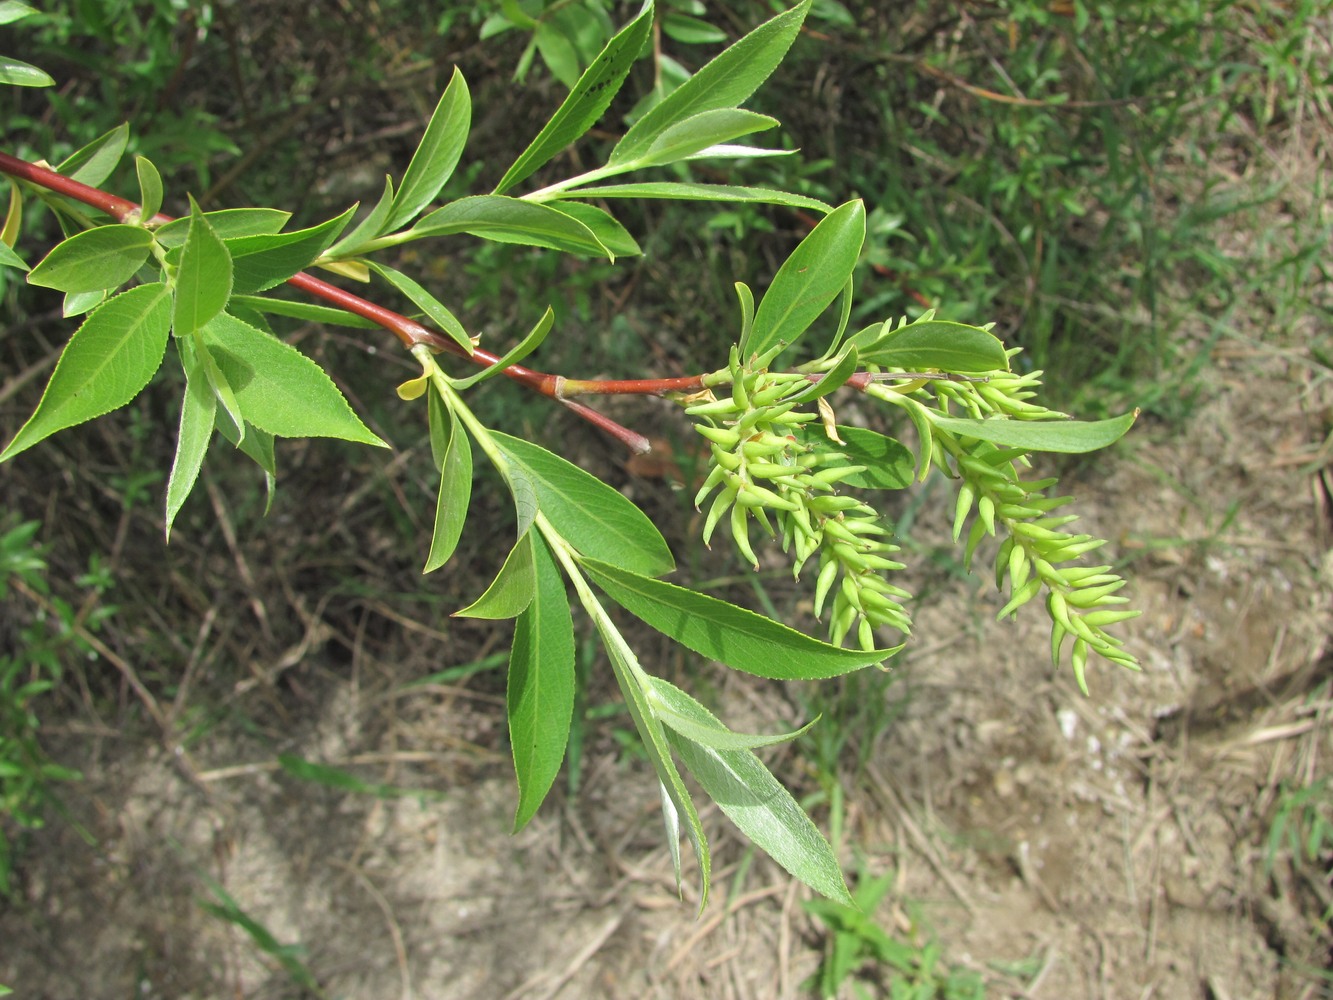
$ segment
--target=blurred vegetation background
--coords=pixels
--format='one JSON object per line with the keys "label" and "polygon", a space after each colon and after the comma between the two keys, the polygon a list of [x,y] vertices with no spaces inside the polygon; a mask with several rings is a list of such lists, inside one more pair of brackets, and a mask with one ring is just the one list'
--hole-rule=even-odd
{"label": "blurred vegetation background", "polygon": [[[1267,312],[1275,338],[1298,317],[1331,310],[1307,290],[1328,282],[1329,220],[1284,210],[1288,189],[1252,179],[1269,140],[1330,120],[1330,67],[1310,40],[1330,0],[969,0],[817,1],[787,61],[749,105],[784,122],[773,142],[800,154],[740,164],[701,179],[777,184],[836,203],[861,196],[872,214],[854,324],[934,308],[945,318],[996,326],[1045,377],[1053,403],[1093,418],[1137,406],[1168,427],[1190,412],[1195,379],[1237,308]],[[266,521],[264,487],[244,461],[210,460],[205,485],[163,548],[160,506],[177,423],[164,394],[147,393],[124,413],[65,433],[3,470],[7,501],[0,522],[0,794],[0,891],[7,886],[9,851],[58,806],[62,779],[47,751],[88,731],[170,723],[187,749],[222,724],[276,733],[310,696],[305,657],[350,670],[364,652],[422,675],[422,658],[500,692],[494,635],[444,617],[495,568],[488,524],[509,528],[500,496],[479,497],[455,566],[423,585],[419,570],[434,499],[423,428],[388,388],[413,372],[411,360],[374,335],[301,327],[288,332],[323,363],[397,453],[390,457],[304,441],[279,452],[279,494]],[[446,196],[487,191],[563,97],[566,86],[637,5],[600,0],[449,3],[403,0],[295,5],[277,0],[48,0],[39,16],[5,30],[0,46],[51,73],[56,88],[0,90],[5,150],[54,163],[123,121],[131,122],[130,152],[151,157],[167,181],[166,212],[185,213],[187,191],[207,209],[271,204],[306,224],[377,197],[386,171],[399,176],[455,64],[475,95],[473,138]],[[647,253],[614,266],[464,239],[406,252],[399,262],[494,344],[523,333],[550,301],[560,318],[536,365],[576,377],[673,375],[720,367],[734,334],[733,280],[761,287],[813,221],[781,208],[670,203],[627,208],[622,216]],[[674,466],[626,468],[612,445],[511,386],[491,384],[478,408],[505,430],[542,435],[648,507],[695,576],[736,584],[736,565],[694,544],[693,511],[667,485],[692,477],[689,440],[646,403],[613,403],[674,442]],[[664,0],[652,58],[643,60],[592,142],[612,143],[627,118],[783,3]],[[9,277],[1,290],[0,427],[8,437],[31,410],[70,326],[54,298]],[[855,725],[819,727],[810,794],[837,803],[845,740],[890,720],[883,706]],[[815,709],[849,720],[884,703],[882,676],[829,685]],[[770,613],[791,618],[797,595],[764,578],[741,582]],[[49,217],[28,228],[18,249],[35,262],[55,236]],[[132,158],[105,187],[132,196]],[[550,167],[572,172],[599,154],[588,147]],[[588,719],[615,714],[594,685]]]}

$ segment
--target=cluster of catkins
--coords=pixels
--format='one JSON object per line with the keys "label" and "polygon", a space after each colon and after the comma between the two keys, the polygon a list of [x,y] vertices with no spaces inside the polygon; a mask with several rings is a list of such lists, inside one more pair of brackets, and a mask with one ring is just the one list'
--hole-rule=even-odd
{"label": "cluster of catkins", "polygon": [[694,500],[697,509],[716,491],[706,516],[703,537],[706,544],[725,517],[740,553],[759,568],[750,540],[750,522],[755,521],[771,536],[780,536],[784,551],[792,553],[795,576],[817,555],[819,564],[813,611],[820,618],[827,606],[830,640],[837,645],[853,632],[862,649],[876,649],[874,629],[886,625],[907,634],[911,620],[901,602],[911,595],[887,581],[884,573],[904,568],[893,556],[899,548],[889,541],[891,533],[875,510],[857,497],[837,492],[840,483],[867,470],[863,466],[846,464],[827,449],[817,447],[809,435],[837,433],[830,422],[806,432],[806,425],[821,419],[818,413],[799,408],[819,391],[804,374],[746,370],[732,354],[730,395],[719,399],[709,392],[690,400],[685,412],[696,419],[696,430],[711,443],[712,467]]}

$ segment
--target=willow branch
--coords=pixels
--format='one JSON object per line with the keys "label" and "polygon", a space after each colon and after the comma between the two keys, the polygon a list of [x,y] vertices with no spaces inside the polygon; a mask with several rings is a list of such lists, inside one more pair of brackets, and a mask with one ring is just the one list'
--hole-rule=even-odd
{"label": "willow branch", "polygon": [[[603,395],[662,395],[700,392],[718,380],[706,374],[649,379],[571,379],[513,363],[502,370],[503,375],[537,393],[557,401],[583,419],[625,444],[633,452],[646,453],[651,447],[647,438],[574,399],[580,396]],[[302,271],[287,280],[287,284],[393,333],[408,350],[422,344],[437,352],[449,353],[484,367],[493,367],[501,357],[478,346],[469,355],[457,342],[412,319]],[[0,171],[102,211],[122,223],[140,221],[141,207],[133,202],[43,167],[0,152]],[[861,391],[876,381],[950,378],[959,380],[966,377],[936,373],[858,373],[847,380],[847,386]],[[173,221],[173,217],[158,212],[147,224],[157,226]],[[814,383],[825,376],[816,373],[805,376]]]}
{"label": "willow branch", "polygon": [[[403,315],[344,290],[304,272],[300,272],[286,281],[289,285],[372,322],[395,335],[408,348],[421,344],[467,359],[483,367],[493,367],[500,359],[498,355],[477,347],[470,355],[454,341]],[[122,223],[140,221],[141,207],[135,203],[46,168],[0,152],[0,171],[65,196],[101,211]],[[580,417],[619,440],[636,453],[645,453],[652,448],[647,438],[583,404],[568,398],[560,389],[567,382],[565,378],[515,364],[504,367],[502,374],[536,392],[556,400]],[[159,212],[148,223],[155,226],[174,221],[172,217]]]}

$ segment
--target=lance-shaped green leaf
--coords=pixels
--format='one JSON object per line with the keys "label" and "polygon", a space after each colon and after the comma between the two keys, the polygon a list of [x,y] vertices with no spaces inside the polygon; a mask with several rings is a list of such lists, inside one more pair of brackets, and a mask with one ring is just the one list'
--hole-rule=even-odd
{"label": "lance-shaped green leaf", "polygon": [[642,250],[629,232],[614,217],[599,207],[580,202],[562,201],[548,204],[550,208],[570,216],[586,226],[609,252],[613,263],[616,258],[641,255]]}
{"label": "lance-shaped green leaf", "polygon": [[273,435],[257,427],[247,424],[243,426],[243,437],[220,407],[216,412],[215,428],[229,441],[256,463],[264,473],[266,489],[266,503],[264,514],[268,514],[276,487],[276,461]]}
{"label": "lance-shaped green leaf", "polygon": [[801,242],[782,266],[759,304],[750,338],[742,346],[742,356],[762,355],[780,345],[791,346],[844,289],[856,266],[865,237],[866,223],[864,204],[858,200],[842,205],[824,218]]}
{"label": "lance-shaped green leaf", "polygon": [[507,690],[508,723],[519,794],[513,828],[515,832],[525,826],[540,806],[558,774],[568,743],[575,693],[575,651],[570,606],[563,578],[539,532],[529,532],[523,537],[529,540],[535,574],[535,590],[525,610],[517,618],[510,660]]}
{"label": "lance-shaped green leaf", "polygon": [[512,469],[524,474],[533,487],[539,508],[561,535],[580,552],[595,559],[615,562],[633,573],[654,576],[670,572],[675,566],[669,548],[655,525],[639,508],[610,486],[564,459],[528,441],[493,431],[491,435]]}
{"label": "lance-shaped green leaf", "polygon": [[745,750],[790,741],[802,735],[819,720],[814,720],[798,730],[786,733],[765,735],[736,733],[727,727],[698,702],[679,688],[660,678],[650,676],[649,702],[658,718],[668,727],[691,741],[716,750]]}
{"label": "lance-shaped green leaf", "polygon": [[826,213],[832,210],[832,206],[817,199],[779,190],[758,187],[708,184],[688,182],[635,182],[615,185],[605,185],[574,189],[562,193],[562,198],[626,198],[638,200],[650,199],[771,204]]}
{"label": "lance-shaped green leaf", "polygon": [[495,33],[515,26],[524,30],[533,30],[539,22],[527,14],[522,8],[518,0],[500,0],[500,4],[503,15],[494,15],[502,21],[507,20],[502,26],[496,26],[492,23],[494,19],[488,19],[487,26],[483,26],[481,38],[485,39],[492,36],[486,32],[489,25],[491,32]]}
{"label": "lance-shaped green leaf", "polygon": [[0,25],[10,24],[36,14],[36,9],[21,0],[3,0],[0,4]]}
{"label": "lance-shaped green leaf", "polygon": [[245,420],[279,437],[332,437],[384,447],[388,446],[362,423],[327,374],[313,361],[289,345],[223,312],[201,328],[200,334],[233,392]]}
{"label": "lance-shaped green leaf", "polygon": [[229,305],[247,307],[261,313],[284,316],[323,324],[364,329],[380,329],[373,321],[341,309],[291,300],[270,298],[266,296],[232,295]]}
{"label": "lance-shaped green leaf", "polygon": [[387,221],[389,214],[393,207],[395,198],[392,178],[386,175],[384,188],[380,199],[370,213],[357,224],[351,232],[341,238],[325,251],[328,258],[357,255],[363,244],[388,231]]}
{"label": "lance-shaped green leaf", "polygon": [[[662,30],[669,37],[676,41],[686,44],[715,44],[726,40],[726,34],[715,26],[697,18],[672,10],[667,10],[662,19]],[[698,9],[703,10],[702,5],[698,5]]]}
{"label": "lance-shaped green leaf", "polygon": [[533,475],[527,466],[508,462],[503,470],[503,475],[510,489],[515,508],[517,534],[521,536],[528,531],[540,511],[537,487]]}
{"label": "lance-shaped green leaf", "polygon": [[738,302],[741,314],[740,332],[737,339],[739,344],[745,342],[749,337],[753,327],[755,311],[755,305],[752,291],[744,282],[734,282],[734,289],[738,297]]}
{"label": "lance-shaped green leaf", "polygon": [[915,478],[916,458],[910,450],[897,440],[867,429],[852,426],[838,425],[836,429],[844,444],[839,445],[824,435],[811,435],[811,442],[822,453],[828,456],[826,467],[834,462],[846,466],[865,466],[865,471],[843,478],[840,482],[853,488],[898,490],[908,488]]}
{"label": "lance-shaped green leaf", "polygon": [[494,190],[494,194],[502,194],[525,179],[586,132],[603,114],[623,83],[632,64],[644,49],[653,21],[653,3],[646,3],[639,15],[611,39],[579,79],[564,102],[531,143],[506,172]]}
{"label": "lance-shaped green leaf", "polygon": [[536,582],[532,540],[533,532],[526,530],[511,549],[499,572],[483,594],[470,605],[453,613],[453,617],[501,620],[517,617],[528,607],[533,598]]}
{"label": "lance-shaped green leaf", "polygon": [[498,242],[535,246],[575,253],[611,257],[610,253],[591,230],[580,221],[544,205],[501,196],[483,195],[460,199],[422,218],[409,232],[412,239],[462,233]]}
{"label": "lance-shaped green leaf", "polygon": [[146,222],[154,217],[160,210],[164,194],[162,181],[156,166],[146,157],[140,155],[135,157],[136,174],[139,181],[141,218]]}
{"label": "lance-shaped green leaf", "polygon": [[456,419],[452,409],[446,404],[438,392],[431,391],[428,396],[428,419],[429,439],[433,460],[437,468],[443,470]]}
{"label": "lance-shaped green leaf", "polygon": [[0,265],[11,267],[18,269],[25,272],[29,270],[28,266],[24,260],[6,243],[0,241]]}
{"label": "lance-shaped green leaf", "polygon": [[226,245],[214,232],[191,195],[190,229],[182,251],[175,279],[175,303],[173,317],[173,329],[177,337],[188,335],[203,326],[225,307],[230,296],[232,285],[231,257]]}
{"label": "lance-shaped green leaf", "polygon": [[182,359],[186,375],[186,385],[182,400],[177,447],[168,483],[165,508],[165,532],[168,542],[175,518],[195,485],[213,433],[217,406],[217,398],[205,375],[196,364],[192,365],[193,358],[182,351]]}
{"label": "lance-shaped green leaf", "polygon": [[466,144],[471,122],[471,101],[467,85],[460,71],[455,67],[451,80],[437,105],[426,130],[402,180],[383,231],[391,231],[411,221],[428,204],[433,200],[453,173]]}
{"label": "lance-shaped green leaf", "polygon": [[[10,266],[16,266],[11,262],[22,259],[13,252],[12,247],[17,241],[21,231],[23,212],[23,189],[12,176],[8,179],[9,201],[3,220],[0,224],[0,246],[9,255],[2,261]],[[22,264],[22,269],[27,270],[26,264]]]}
{"label": "lance-shaped green leaf", "polygon": [[889,331],[886,323],[877,335],[872,328],[861,332],[854,341],[860,350],[862,362],[912,371],[935,369],[966,374],[974,374],[1008,370],[1008,358],[1002,341],[992,333],[977,327],[947,321],[927,320]]}
{"label": "lance-shaped green leaf", "polygon": [[234,272],[234,291],[239,292],[263,291],[281,283],[312,264],[337,237],[350,220],[355,210],[354,205],[339,216],[313,227],[289,233],[234,237],[225,241],[232,257]]}
{"label": "lance-shaped green leaf", "polygon": [[751,96],[782,60],[799,30],[810,7],[811,0],[805,0],[796,7],[759,26],[716,57],[640,118],[615,147],[608,162],[612,165],[637,161],[661,134],[674,125],[702,112],[737,107]]}
{"label": "lance-shaped green leaf", "polygon": [[681,890],[682,859],[680,851],[681,829],[679,813],[665,784],[659,778],[659,795],[669,852],[672,861],[678,894]]}
{"label": "lance-shaped green leaf", "polygon": [[[706,907],[711,878],[711,858],[707,841],[696,810],[672,757],[666,731],[654,713],[644,686],[646,675],[622,637],[611,624],[600,605],[589,595],[593,603],[588,609],[601,633],[613,671],[647,755],[655,770],[664,796],[663,810],[668,836],[678,835],[681,818],[699,864],[701,889],[700,912]],[[678,845],[671,850],[678,892],[682,883]]]}
{"label": "lance-shaped green leaf", "polygon": [[[468,520],[468,505],[472,503],[472,441],[451,412],[449,416],[449,440],[441,453],[440,476],[440,495],[435,504],[435,530],[431,534],[431,549],[421,573],[434,572],[450,560],[463,534],[463,526]],[[431,445],[435,450],[435,433],[432,428]],[[433,392],[432,399],[440,399]]]}
{"label": "lance-shaped green leaf", "polygon": [[800,680],[838,676],[886,660],[901,648],[864,651],[843,648],[827,644],[771,619],[709,596],[636,573],[627,568],[596,557],[582,560],[588,575],[615,601],[639,619],[693,651],[746,672],[773,679]]}
{"label": "lance-shaped green leaf", "polygon": [[[290,218],[290,213],[270,208],[217,209],[203,214],[217,236],[225,239],[278,233]],[[188,236],[190,217],[174,220],[159,227],[154,231],[158,242],[169,249],[182,246]]]}
{"label": "lance-shaped green leaf", "polygon": [[776,127],[780,123],[772,117],[738,108],[720,108],[693,115],[664,129],[634,162],[638,167],[660,166],[690,157],[706,149],[746,135]]}
{"label": "lance-shaped green leaf", "polygon": [[107,299],[111,293],[106,289],[89,292],[67,293],[62,304],[62,315],[67,318],[79,316],[91,311]]}
{"label": "lance-shaped green leaf", "polygon": [[27,280],[31,284],[54,288],[69,293],[91,292],[118,287],[132,277],[148,258],[154,237],[148,230],[136,226],[113,224],[78,233],[56,245],[45,258],[29,271]]}
{"label": "lance-shaped green leaf", "polygon": [[238,446],[244,439],[246,423],[239,404],[226,377],[218,366],[202,337],[196,330],[193,335],[176,340],[187,372],[199,374],[211,388],[222,410],[216,422],[230,424],[232,432],[230,439]]}
{"label": "lance-shaped green leaf", "polygon": [[462,390],[501,373],[507,367],[520,361],[538,348],[546,338],[553,326],[554,318],[553,309],[549,306],[529,334],[513,347],[494,364],[465,378],[448,380],[455,389]]}
{"label": "lance-shaped green leaf", "polygon": [[753,753],[747,750],[716,750],[696,743],[674,732],[668,732],[668,738],[686,766],[705,791],[744,834],[791,874],[823,896],[848,906],[855,905],[848,891],[836,858],[830,845],[790,794]]}
{"label": "lance-shaped green leaf", "polygon": [[[464,526],[470,502],[473,473],[471,443],[466,431],[439,398],[437,393],[431,392],[431,445],[441,471],[441,477],[431,546],[423,573],[431,572],[448,562],[456,548]],[[440,447],[436,442],[445,432],[443,415],[436,415],[441,409],[447,413],[447,443]],[[437,423],[441,425],[440,431],[435,430]]]}
{"label": "lance-shaped green leaf", "polygon": [[55,82],[53,78],[43,70],[23,61],[0,55],[0,85],[35,87],[46,87],[53,86]]}
{"label": "lance-shaped green leaf", "polygon": [[840,313],[837,328],[825,352],[831,352],[837,349],[843,338],[850,320],[852,307],[855,295],[854,274],[848,277],[840,298]]}
{"label": "lance-shaped green leaf", "polygon": [[57,166],[56,171],[93,187],[101,185],[114,171],[125,151],[129,137],[129,125],[124,123],[89,143],[68,157]]}
{"label": "lance-shaped green leaf", "polygon": [[117,295],[95,310],[69,339],[34,413],[0,454],[1,463],[56,432],[110,412],[130,402],[146,386],[162,362],[170,329],[171,295],[162,284],[140,286]]}
{"label": "lance-shaped green leaf", "polygon": [[934,427],[957,436],[989,442],[1004,447],[1013,447],[1036,451],[1077,454],[1099,450],[1116,442],[1129,430],[1138,414],[1137,410],[1119,417],[1096,421],[1058,420],[1046,421],[1024,421],[995,418],[977,420],[930,415],[929,420]]}
{"label": "lance-shaped green leaf", "polygon": [[473,345],[465,329],[454,314],[427,290],[412,278],[393,268],[368,260],[367,265],[410,299],[434,323],[471,356]]}
{"label": "lance-shaped green leaf", "polygon": [[[276,479],[276,457],[274,436],[248,423],[243,423],[240,429],[220,406],[215,413],[215,428],[226,440],[253,460],[272,479]],[[258,446],[253,448],[250,440],[253,435],[263,438]]]}
{"label": "lance-shaped green leaf", "polygon": [[579,53],[575,46],[576,36],[568,31],[566,25],[559,23],[563,20],[557,13],[552,19],[542,18],[534,28],[533,42],[547,67],[560,82],[572,90],[576,86],[579,76]]}

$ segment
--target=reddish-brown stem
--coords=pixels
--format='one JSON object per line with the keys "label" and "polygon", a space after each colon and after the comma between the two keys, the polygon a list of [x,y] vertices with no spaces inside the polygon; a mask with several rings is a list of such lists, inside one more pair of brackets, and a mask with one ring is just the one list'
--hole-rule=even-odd
{"label": "reddish-brown stem", "polygon": [[[301,271],[286,283],[344,310],[371,321],[395,335],[407,348],[420,344],[466,358],[484,367],[493,366],[501,360],[499,356],[478,347],[469,356],[457,343],[402,315]],[[137,204],[48,169],[0,152],[0,171],[79,201],[124,222],[141,209]],[[588,407],[565,397],[580,394],[561,391],[569,380],[518,365],[509,365],[501,373],[537,392],[557,400],[581,417],[619,440],[636,453],[646,453],[652,447],[646,438]],[[158,225],[173,221],[172,217],[159,213],[150,221]],[[580,381],[578,385],[596,384]]]}
{"label": "reddish-brown stem", "polygon": [[[28,181],[96,208],[122,221],[139,209],[138,205],[48,169],[0,152],[0,171]],[[150,221],[157,223],[171,222],[171,217],[159,214]]]}
{"label": "reddish-brown stem", "polygon": [[675,392],[698,392],[705,387],[705,374],[655,379],[607,380],[587,380],[561,379],[555,389],[555,396],[562,399],[583,395],[662,395]]}

